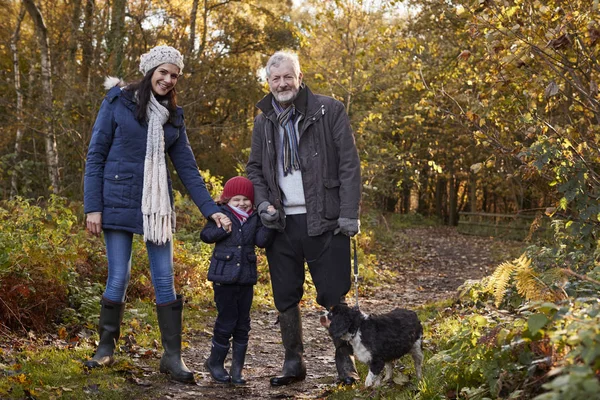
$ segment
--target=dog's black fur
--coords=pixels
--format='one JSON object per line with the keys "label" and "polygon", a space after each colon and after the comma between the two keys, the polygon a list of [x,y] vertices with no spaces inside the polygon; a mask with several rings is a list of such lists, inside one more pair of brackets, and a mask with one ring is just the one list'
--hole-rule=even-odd
{"label": "dog's black fur", "polygon": [[380,375],[385,366],[386,372],[384,380],[389,380],[392,376],[393,362],[405,355],[410,353],[414,361],[418,379],[421,379],[421,367],[423,358],[422,345],[423,328],[415,312],[410,310],[397,308],[388,313],[368,315],[355,308],[354,309],[342,304],[332,307],[326,317],[322,317],[321,323],[328,328],[331,337],[345,339],[352,345],[356,358],[369,366],[369,373],[365,382],[365,386],[378,386],[381,382]]}

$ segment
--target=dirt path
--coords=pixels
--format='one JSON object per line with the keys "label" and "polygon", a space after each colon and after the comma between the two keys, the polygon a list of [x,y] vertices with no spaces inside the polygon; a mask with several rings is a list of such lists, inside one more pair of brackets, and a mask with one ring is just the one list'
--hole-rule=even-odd
{"label": "dirt path", "polygon": [[[516,243],[502,243],[494,239],[459,235],[454,228],[435,227],[408,229],[398,234],[392,251],[382,257],[378,267],[383,271],[393,270],[398,272],[392,282],[375,290],[361,287],[360,306],[365,312],[384,312],[398,306],[409,308],[451,296],[465,280],[480,278],[491,272],[501,259],[500,255],[515,254]],[[281,388],[274,388],[269,385],[269,378],[280,373],[283,357],[279,328],[275,323],[277,314],[272,310],[254,312],[252,316],[252,330],[244,374],[248,382],[244,387],[223,386],[213,383],[208,373],[204,371],[202,364],[208,355],[210,339],[206,334],[190,334],[191,342],[184,355],[187,365],[196,372],[197,385],[187,385],[167,383],[160,391],[159,399],[194,399],[198,398],[219,399],[313,399],[326,397],[327,391],[332,388],[337,375],[333,358],[334,352],[327,331],[319,325],[320,308],[312,307],[313,301],[307,301],[302,307],[305,354],[307,369],[307,379],[303,382]],[[231,361],[227,358],[226,367]]]}

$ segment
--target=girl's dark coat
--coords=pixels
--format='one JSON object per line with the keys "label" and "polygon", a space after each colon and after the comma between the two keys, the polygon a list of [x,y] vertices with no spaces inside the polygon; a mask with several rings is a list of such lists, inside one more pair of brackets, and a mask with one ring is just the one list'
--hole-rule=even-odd
{"label": "girl's dark coat", "polygon": [[[103,228],[123,230],[141,234],[143,230],[143,224],[141,208],[147,136],[147,123],[141,124],[134,118],[137,105],[132,93],[117,86],[109,90],[102,104],[94,125],[87,156],[84,181],[84,213],[101,212]],[[187,136],[182,109],[178,107],[176,117],[164,125],[165,150],[192,199],[204,216],[208,217],[219,210],[207,190],[200,174]],[[169,194],[173,205],[171,179],[168,175]]]}
{"label": "girl's dark coat", "polygon": [[264,248],[270,245],[275,231],[263,226],[257,212],[253,212],[243,225],[227,206],[221,205],[221,212],[225,213],[232,221],[232,229],[230,233],[218,227],[214,221],[209,220],[201,232],[201,240],[207,243],[216,243],[214,248],[208,273],[208,279],[213,282],[227,284],[254,285],[257,281],[257,272],[255,246]]}

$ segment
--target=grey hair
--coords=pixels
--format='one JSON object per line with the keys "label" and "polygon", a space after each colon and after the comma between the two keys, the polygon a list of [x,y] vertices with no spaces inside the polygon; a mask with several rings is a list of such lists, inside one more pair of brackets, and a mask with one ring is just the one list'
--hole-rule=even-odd
{"label": "grey hair", "polygon": [[278,67],[283,62],[287,61],[291,62],[293,70],[297,78],[299,76],[301,71],[298,56],[296,53],[289,51],[278,51],[271,56],[266,65],[266,77],[270,79],[270,70],[272,66]]}

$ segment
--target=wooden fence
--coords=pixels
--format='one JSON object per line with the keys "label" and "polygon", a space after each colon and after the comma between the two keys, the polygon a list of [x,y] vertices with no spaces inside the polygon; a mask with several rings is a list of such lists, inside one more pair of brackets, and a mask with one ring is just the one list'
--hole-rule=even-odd
{"label": "wooden fence", "polygon": [[[517,214],[503,214],[476,212],[459,212],[458,231],[464,234],[468,234],[482,236],[491,236],[514,240],[525,240],[532,232],[532,236],[537,237],[546,233],[548,219],[544,216],[521,213]],[[531,226],[535,221],[536,227],[532,231]]]}

